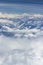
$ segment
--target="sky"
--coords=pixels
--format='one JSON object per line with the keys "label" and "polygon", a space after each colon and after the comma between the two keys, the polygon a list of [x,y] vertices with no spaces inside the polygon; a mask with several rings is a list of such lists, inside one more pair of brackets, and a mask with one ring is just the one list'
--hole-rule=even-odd
{"label": "sky", "polygon": [[26,3],[30,4],[28,3],[37,4],[43,4],[43,0],[0,0],[0,3],[17,3],[28,4]]}

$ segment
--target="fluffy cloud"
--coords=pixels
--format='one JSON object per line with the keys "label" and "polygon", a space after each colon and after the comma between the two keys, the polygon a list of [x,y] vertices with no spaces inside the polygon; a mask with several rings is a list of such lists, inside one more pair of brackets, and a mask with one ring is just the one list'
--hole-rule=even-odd
{"label": "fluffy cloud", "polygon": [[6,36],[6,33],[9,37],[12,33],[13,37],[24,37],[29,38],[34,37],[32,38],[36,37],[41,36],[43,35],[43,15],[39,14],[29,14],[25,13],[21,14],[12,14],[4,13],[0,12],[0,33]]}
{"label": "fluffy cloud", "polygon": [[12,21],[5,19],[0,19],[0,23],[14,23]]}
{"label": "fluffy cloud", "polygon": [[36,17],[40,18],[43,18],[43,15],[41,14],[26,14],[28,13],[20,14],[14,14],[4,13],[0,12],[0,18],[9,18],[7,19],[12,18],[18,18],[22,17],[27,16],[31,19],[32,18],[38,18]]}
{"label": "fluffy cloud", "polygon": [[12,14],[4,13],[0,13],[0,65],[14,65],[14,61],[15,62],[17,62],[15,64],[22,65],[27,64],[25,65],[30,65],[28,64],[33,65],[43,65],[43,42],[42,44],[43,40],[43,15],[39,14],[26,14],[28,13],[20,14]]}
{"label": "fluffy cloud", "polygon": [[[43,42],[42,44],[43,40],[43,37],[31,39],[21,38],[14,38],[16,39],[12,38],[8,38],[3,36],[0,36],[0,60],[1,58],[0,62],[2,62],[0,64],[5,65],[14,64],[15,61],[17,65],[18,64],[23,64],[24,65],[26,61],[26,64],[29,65],[27,64],[35,65],[39,65],[39,64],[43,65],[42,62],[43,64],[42,59],[43,61]],[[22,61],[23,61],[23,62],[22,63]]]}

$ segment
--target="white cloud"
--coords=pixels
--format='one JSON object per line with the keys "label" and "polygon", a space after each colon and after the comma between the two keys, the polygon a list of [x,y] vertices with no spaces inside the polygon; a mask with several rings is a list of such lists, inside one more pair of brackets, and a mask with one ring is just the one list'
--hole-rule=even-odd
{"label": "white cloud", "polygon": [[5,24],[10,23],[14,23],[12,21],[5,19],[0,19],[0,23],[7,23]]}
{"label": "white cloud", "polygon": [[[15,36],[17,36],[17,38],[13,37],[10,37],[10,38],[6,36],[6,38],[4,34],[4,36],[2,35],[0,35],[0,65],[14,65],[13,62],[14,64],[14,62],[18,63],[16,64],[15,65],[43,65],[43,27],[41,27],[41,30],[36,28],[40,27],[41,22],[42,24],[43,19],[43,15],[41,14],[30,14],[26,13],[20,14],[16,14],[6,13],[0,12],[0,23],[1,23],[5,24],[2,26],[3,30],[4,31],[14,33]],[[17,27],[16,28],[16,24],[11,22],[15,22],[11,20],[14,18],[17,19],[18,18],[23,21],[24,21],[25,25],[26,23],[25,22],[28,17],[29,20],[33,19],[37,22],[34,23],[35,26],[37,23],[37,27],[32,29],[28,29],[27,26],[24,30],[24,28],[21,30],[19,29],[23,24],[21,26]],[[23,10],[22,6],[23,7],[25,8],[23,9],[26,10],[26,8],[30,10],[31,10],[31,8],[32,6],[33,8],[32,8],[34,11],[34,8],[33,6],[35,5],[31,6],[33,5],[30,6],[29,4],[29,8],[26,6],[25,6],[18,5],[20,6],[17,5],[14,7],[14,5],[9,4],[11,5],[7,4],[0,4],[0,6],[8,6],[9,7],[10,6],[12,8],[16,8],[17,9],[18,8],[22,8]],[[26,59],[24,59],[23,53],[25,56],[24,52],[24,50],[22,55],[22,51],[21,53],[19,53],[15,51],[15,53],[12,51],[15,49],[25,50],[26,55],[27,54],[25,58]],[[8,24],[14,24],[15,26],[15,28],[10,28],[10,25],[9,27]],[[42,12],[40,7],[37,11],[41,11]],[[25,64],[22,64],[22,60],[24,63]],[[8,25],[7,26],[5,25],[6,23]],[[37,8],[38,7],[35,8],[36,10]],[[31,27],[32,26],[28,27],[31,28]],[[10,53],[11,51],[11,55]],[[23,61],[25,60],[25,62]],[[33,26],[33,23],[32,24]],[[2,29],[1,30],[2,32]],[[20,38],[21,37],[23,38]]]}
{"label": "white cloud", "polygon": [[[16,38],[14,39],[14,38],[7,38],[8,37],[0,36],[0,47],[1,49],[0,49],[0,53],[2,53],[3,52],[3,55],[1,54],[4,59],[2,60],[1,61],[3,65],[6,64],[6,65],[9,65],[7,63],[9,63],[9,62],[13,64],[13,58],[15,56],[15,53],[16,53],[16,56],[14,61],[16,61],[16,64],[19,61],[18,65],[20,63],[20,64],[23,64],[20,61],[23,61],[24,64],[25,64],[25,62],[23,61],[22,57],[24,57],[24,56],[22,56],[22,51],[21,54],[20,53],[18,53],[20,51],[18,50],[18,52],[15,51],[13,52],[14,49],[20,49],[20,50],[25,50],[25,52],[28,55],[26,56],[26,60],[27,62],[26,63],[27,65],[31,64],[31,65],[39,65],[40,64],[43,65],[42,63],[43,63],[42,61],[43,60],[42,54],[43,55],[43,52],[42,52],[43,51],[43,43],[42,42],[43,42],[43,37],[40,37],[40,38],[35,38],[36,39]],[[9,57],[11,55],[11,62],[10,62],[10,58]],[[10,52],[12,53],[10,54]],[[17,58],[17,61],[16,61]],[[2,51],[3,50],[3,51]],[[15,52],[15,53],[14,53]],[[24,52],[23,52],[24,53]],[[22,57],[21,57],[22,56]],[[6,60],[5,59],[6,59]],[[5,60],[5,61],[4,60]]]}
{"label": "white cloud", "polygon": [[30,14],[26,13],[22,14],[17,14],[5,13],[0,12],[0,18],[9,18],[7,19],[12,18],[21,18],[19,17],[23,18],[22,17],[27,16],[31,19],[34,18],[38,18],[36,17],[41,18],[43,18],[43,15],[41,14]]}
{"label": "white cloud", "polygon": [[[26,55],[26,61],[28,61],[26,62],[26,65],[32,64],[31,65],[43,65],[43,26],[42,29],[38,29],[37,27],[32,29],[28,29],[28,28],[26,28],[24,29],[24,28],[20,30],[19,28],[20,26],[18,28],[16,27],[15,23],[13,23],[12,18],[20,18],[20,20],[23,20],[25,22],[24,20],[26,20],[27,18],[25,18],[25,16],[28,17],[29,19],[35,19],[36,20],[36,19],[40,19],[40,18],[43,19],[43,15],[40,14],[26,14],[25,12],[24,14],[8,14],[8,13],[0,13],[0,18],[3,18],[3,19],[0,19],[0,23],[4,23],[4,25],[2,26],[3,29],[1,29],[1,31],[11,32],[11,33],[14,33],[15,36],[16,36],[16,37],[8,37],[7,36],[5,37],[5,35],[0,35],[0,65],[2,64],[2,65],[4,65],[5,62],[5,65],[9,65],[9,64],[6,64],[10,62],[11,63],[13,59],[13,57],[12,56],[15,56],[12,54],[12,52],[15,49],[25,50],[26,53],[27,55]],[[15,28],[11,28],[8,26],[5,25],[5,24],[14,24],[15,25]],[[17,58],[16,57],[17,61],[20,61],[20,58],[17,55],[19,55],[20,56],[19,53],[16,54]],[[40,20],[40,21],[38,21],[37,25],[39,26],[42,21]],[[21,53],[21,57],[23,57]],[[20,64],[21,65],[22,63],[20,63],[18,65]],[[36,22],[34,24],[36,24]],[[11,55],[11,57],[9,57]],[[14,64],[12,63],[12,65]],[[11,21],[10,18],[11,18]],[[24,61],[23,62],[25,63]],[[6,19],[6,18],[8,18]],[[23,20],[23,19],[25,19]],[[11,52],[11,54],[10,53]],[[12,57],[12,59],[11,58]],[[22,60],[24,60],[22,59]],[[10,61],[11,60],[11,62]],[[8,62],[6,63],[6,62]],[[40,23],[39,23],[40,22]],[[28,24],[29,24],[29,23]],[[32,23],[33,24],[33,23]],[[18,25],[18,24],[17,24]],[[22,25],[21,26],[22,26]],[[16,37],[17,37],[17,38]],[[1,58],[2,58],[2,59]],[[7,59],[7,60],[6,60]],[[19,60],[18,60],[19,59]]]}
{"label": "white cloud", "polygon": [[[24,37],[27,37],[28,38],[28,37],[37,37],[43,35],[43,30],[37,29],[38,27],[40,27],[40,26],[43,22],[41,21],[41,19],[43,19],[43,15],[40,14],[26,14],[25,12],[24,14],[8,14],[8,13],[2,13],[2,12],[0,13],[0,18],[3,18],[3,19],[0,19],[0,23],[5,24],[2,26],[3,29],[0,29],[0,31],[11,32],[11,33],[14,33],[15,36],[20,37],[24,36]],[[20,27],[23,26],[24,23],[25,23],[25,21],[27,18],[25,18],[26,15],[28,17],[28,19],[33,19],[34,18],[35,19],[34,25],[37,25],[37,27],[32,29],[28,29],[28,28],[26,28],[21,30],[19,29]],[[24,22],[23,24],[21,24],[20,26],[18,22],[15,23],[15,20],[13,21],[12,18],[18,19],[17,18],[20,18],[20,21],[19,22],[22,22],[21,20],[23,20],[23,22]],[[14,28],[11,28],[9,27],[9,24],[14,24],[12,26],[14,25],[15,27]],[[31,21],[28,21],[28,23],[27,24],[30,24],[31,23],[31,25],[33,25],[32,20]],[[43,29],[43,27],[40,28]],[[11,18],[11,20],[9,18]],[[38,18],[41,18],[41,19]],[[37,19],[38,19],[38,22]],[[6,18],[8,18],[6,19]],[[6,25],[8,25],[6,26]],[[17,26],[19,26],[17,27]],[[31,27],[31,26],[29,28]],[[24,19],[24,20],[23,20]],[[40,20],[40,21],[39,20]]]}
{"label": "white cloud", "polygon": [[14,32],[14,30],[6,26],[3,26],[3,31],[10,32]]}

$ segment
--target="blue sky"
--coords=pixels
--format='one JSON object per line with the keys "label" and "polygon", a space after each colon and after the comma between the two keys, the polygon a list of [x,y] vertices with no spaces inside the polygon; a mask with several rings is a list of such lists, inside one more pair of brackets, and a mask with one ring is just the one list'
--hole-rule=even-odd
{"label": "blue sky", "polygon": [[24,3],[22,4],[27,3],[39,4],[43,4],[43,0],[0,0],[0,3]]}
{"label": "blue sky", "polygon": [[35,4],[37,5],[33,4],[11,4],[13,5],[9,4],[0,4],[0,12],[4,12],[11,13],[24,13],[35,14],[33,13],[38,14],[43,14],[43,6],[41,5],[39,5]]}

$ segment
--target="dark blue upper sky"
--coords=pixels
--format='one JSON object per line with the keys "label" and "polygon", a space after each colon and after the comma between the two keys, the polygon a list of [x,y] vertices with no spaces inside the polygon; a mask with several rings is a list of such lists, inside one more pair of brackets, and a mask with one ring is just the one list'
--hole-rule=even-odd
{"label": "dark blue upper sky", "polygon": [[24,4],[27,3],[38,4],[43,4],[43,0],[0,0],[0,3],[20,3]]}

